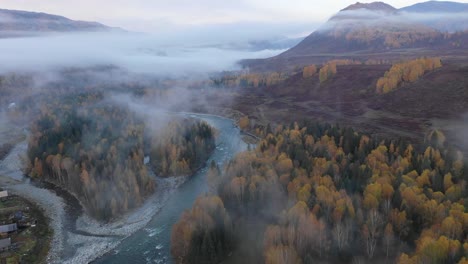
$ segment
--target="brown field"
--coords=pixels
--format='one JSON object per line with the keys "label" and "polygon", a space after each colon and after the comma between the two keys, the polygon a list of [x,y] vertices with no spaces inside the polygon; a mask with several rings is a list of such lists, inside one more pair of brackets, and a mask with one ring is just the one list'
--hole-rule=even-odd
{"label": "brown field", "polygon": [[424,134],[432,128],[442,129],[447,135],[451,143],[463,148],[464,152],[468,152],[468,146],[465,141],[460,144],[460,133],[468,130],[467,116],[468,110],[468,59],[456,59],[452,57],[443,59],[443,67],[427,74],[414,83],[405,84],[395,91],[380,96],[375,92],[376,82],[391,66],[390,64],[382,65],[356,65],[338,66],[337,74],[321,85],[317,75],[307,79],[303,78],[301,73],[296,74],[279,84],[272,87],[241,89],[235,93],[230,92],[231,104],[232,108],[246,114],[258,124],[265,125],[269,123],[286,123],[304,120],[318,120],[350,126],[359,131],[383,137],[401,137],[420,144],[424,139]]}

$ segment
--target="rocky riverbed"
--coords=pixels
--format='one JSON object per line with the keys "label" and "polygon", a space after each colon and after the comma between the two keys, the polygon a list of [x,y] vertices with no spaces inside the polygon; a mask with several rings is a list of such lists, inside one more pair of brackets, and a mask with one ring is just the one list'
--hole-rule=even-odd
{"label": "rocky riverbed", "polygon": [[27,150],[27,142],[23,141],[16,145],[0,163],[0,184],[6,189],[35,203],[41,207],[50,221],[49,225],[53,229],[54,233],[47,259],[47,263],[87,263],[116,247],[121,240],[144,227],[163,206],[172,193],[182,184],[186,181],[187,177],[162,178],[156,177],[157,187],[155,194],[148,198],[141,207],[128,214],[121,217],[113,222],[104,224],[91,218],[87,214],[82,214],[74,221],[68,221],[68,217],[75,210],[81,210],[81,208],[73,208],[59,195],[53,189],[45,188],[39,186],[23,175],[22,169],[22,160]]}

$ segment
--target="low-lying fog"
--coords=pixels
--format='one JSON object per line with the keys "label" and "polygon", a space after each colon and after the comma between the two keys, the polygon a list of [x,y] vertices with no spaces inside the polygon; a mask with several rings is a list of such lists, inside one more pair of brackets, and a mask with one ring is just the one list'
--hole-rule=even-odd
{"label": "low-lying fog", "polygon": [[55,70],[65,67],[85,67],[97,65],[113,65],[135,72],[153,74],[161,76],[172,76],[208,73],[208,72],[237,69],[236,61],[246,58],[260,58],[273,56],[284,50],[268,50],[252,51],[242,48],[237,49],[232,46],[232,38],[217,38],[216,34],[200,36],[193,34],[185,34],[181,35],[169,34],[152,35],[124,32],[114,33],[94,32],[96,33],[62,34],[52,34],[41,36],[4,39],[0,40],[1,59],[0,72],[33,71],[46,71]]}

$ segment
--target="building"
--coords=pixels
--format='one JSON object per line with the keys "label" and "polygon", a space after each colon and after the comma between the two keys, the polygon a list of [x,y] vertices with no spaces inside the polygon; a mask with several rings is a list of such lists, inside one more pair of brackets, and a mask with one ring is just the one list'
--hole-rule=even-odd
{"label": "building", "polygon": [[8,191],[4,190],[6,191],[0,191],[0,200],[2,200],[7,199],[9,195],[8,196]]}
{"label": "building", "polygon": [[15,223],[11,224],[3,225],[0,225],[0,232],[1,234],[15,232],[18,230],[17,224]]}
{"label": "building", "polygon": [[11,242],[11,238],[7,238],[3,239],[0,239],[0,252],[3,251],[10,249],[12,245]]}

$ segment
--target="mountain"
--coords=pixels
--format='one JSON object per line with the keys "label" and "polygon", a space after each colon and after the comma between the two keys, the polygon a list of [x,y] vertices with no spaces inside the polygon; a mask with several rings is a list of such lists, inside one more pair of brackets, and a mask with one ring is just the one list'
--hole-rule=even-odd
{"label": "mountain", "polygon": [[0,36],[6,37],[11,36],[17,36],[28,35],[37,33],[52,32],[73,32],[96,31],[105,31],[116,30],[116,28],[112,28],[96,22],[77,21],[69,19],[65,17],[43,13],[31,12],[15,10],[0,9]]}
{"label": "mountain", "polygon": [[403,13],[411,20],[415,20],[428,26],[443,32],[449,32],[464,31],[468,30],[468,4],[463,3],[440,1],[430,1],[417,4],[400,9],[399,12]]}
{"label": "mountain", "polygon": [[392,13],[397,11],[397,9],[392,6],[387,4],[383,2],[363,3],[358,2],[345,8],[341,10],[341,12],[346,11],[358,10],[363,9],[373,11],[381,11],[385,12]]}
{"label": "mountain", "polygon": [[[296,46],[277,56],[266,60],[247,60],[240,63],[254,70],[276,70],[280,67],[292,68],[297,65],[318,64],[337,57],[354,58],[365,61],[375,55],[381,59],[383,53],[387,58],[392,56],[392,59],[399,60],[405,50],[412,49],[406,56],[426,56],[426,53],[443,52],[450,50],[462,50],[468,48],[468,31],[455,34],[447,34],[457,30],[440,30],[444,27],[453,29],[453,24],[435,24],[431,21],[451,21],[441,19],[437,16],[432,15],[416,15],[395,8],[382,2],[363,4],[358,2],[343,9],[333,16],[320,28],[308,36]],[[459,27],[464,27],[468,23],[459,25]],[[460,15],[463,20],[468,17]]]}
{"label": "mountain", "polygon": [[318,30],[311,34],[296,46],[283,54],[285,56],[291,56],[306,55],[316,53],[341,53],[365,50],[379,51],[391,49],[410,47],[420,47],[430,45],[441,36],[440,32],[423,24],[412,21],[407,22],[401,18],[396,9],[389,5],[379,2],[367,4],[356,3],[344,9],[329,19],[329,21]]}
{"label": "mountain", "polygon": [[468,12],[468,3],[463,3],[443,1],[427,1],[429,2],[418,3],[411,6],[405,7],[400,9],[400,11],[408,12],[413,13],[459,13]]}

